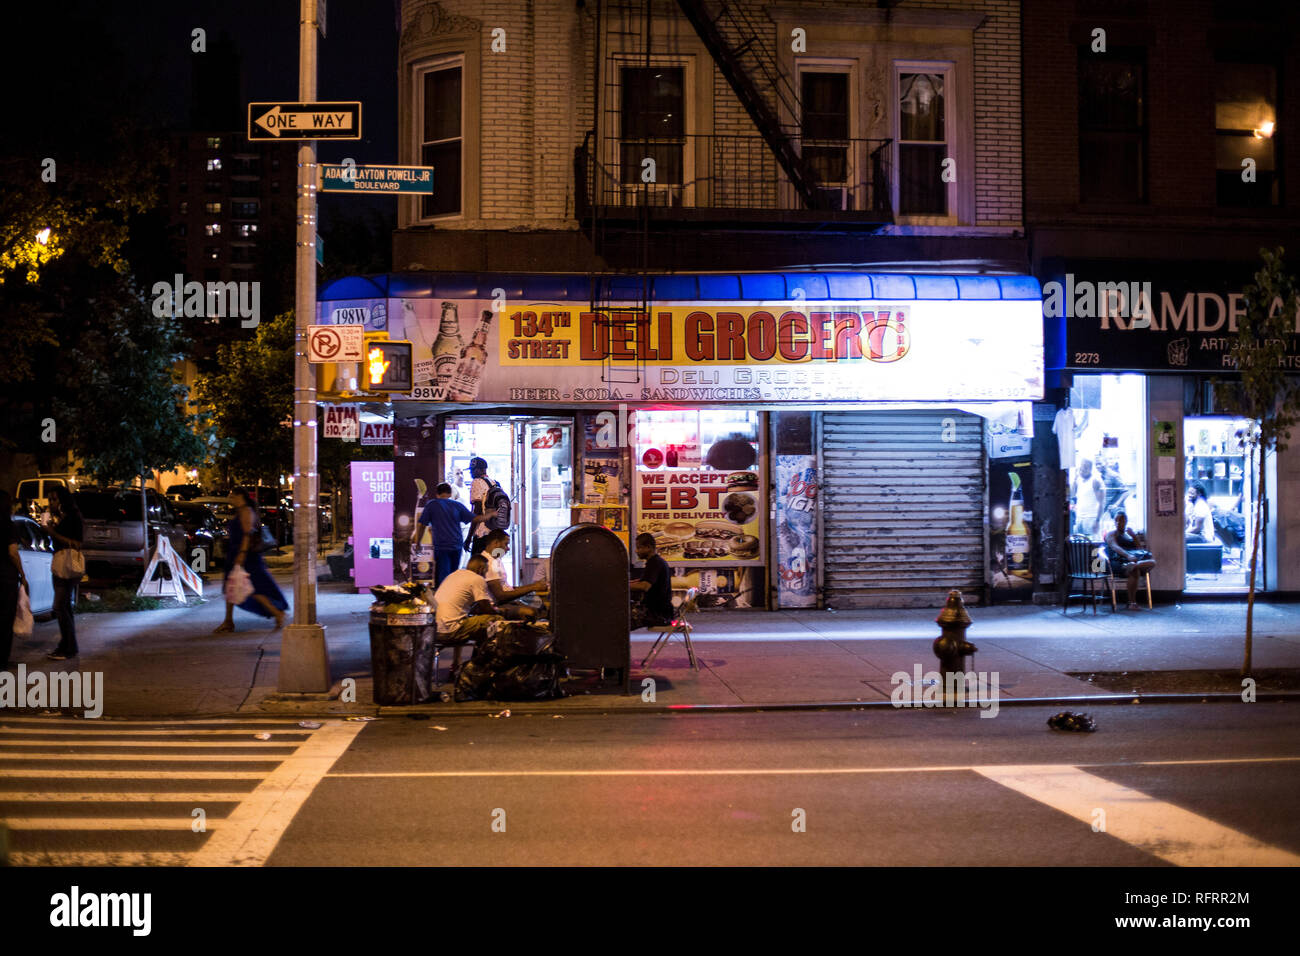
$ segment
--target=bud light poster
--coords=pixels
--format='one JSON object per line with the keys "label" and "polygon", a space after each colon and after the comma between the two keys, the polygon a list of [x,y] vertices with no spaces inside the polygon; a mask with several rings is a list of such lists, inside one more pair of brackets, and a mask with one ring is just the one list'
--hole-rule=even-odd
{"label": "bud light poster", "polygon": [[1032,461],[1027,459],[989,457],[989,572],[993,601],[1029,601],[1032,597],[1032,575],[1033,513],[1029,504],[1032,500]]}
{"label": "bud light poster", "polygon": [[817,462],[813,455],[776,455],[775,460],[775,481],[776,503],[778,604],[781,608],[815,607],[817,603],[816,569],[817,545],[815,525],[818,485]]}

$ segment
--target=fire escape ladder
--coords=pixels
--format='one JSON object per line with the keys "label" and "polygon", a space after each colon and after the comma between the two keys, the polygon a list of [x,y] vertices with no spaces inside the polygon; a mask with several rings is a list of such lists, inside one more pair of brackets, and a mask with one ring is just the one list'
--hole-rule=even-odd
{"label": "fire escape ladder", "polygon": [[806,207],[813,210],[819,206],[816,178],[804,161],[793,139],[782,125],[775,109],[764,96],[755,73],[797,120],[799,116],[797,100],[788,81],[777,67],[775,57],[768,50],[758,29],[739,8],[732,7],[723,0],[717,13],[711,13],[705,0],[677,0],[678,5],[708,50]]}
{"label": "fire escape ladder", "polygon": [[[603,348],[601,382],[610,385],[626,384],[639,385],[646,381],[646,347],[648,343],[650,316],[650,277],[644,273],[639,276],[591,275],[591,312],[595,315],[595,331],[598,344]],[[635,360],[614,356],[616,348],[634,350]],[[635,297],[629,297],[627,283],[634,283],[638,292]],[[623,284],[623,289],[615,290],[615,283]]]}

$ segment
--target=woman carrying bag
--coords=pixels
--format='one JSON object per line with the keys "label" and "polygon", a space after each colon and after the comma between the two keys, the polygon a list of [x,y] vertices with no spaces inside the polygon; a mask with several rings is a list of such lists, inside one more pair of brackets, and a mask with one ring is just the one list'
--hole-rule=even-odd
{"label": "woman carrying bag", "polygon": [[0,490],[0,670],[8,666],[13,640],[15,619],[18,607],[20,589],[29,590],[21,562],[21,558],[12,520],[12,499],[7,492]]}
{"label": "woman carrying bag", "polygon": [[245,489],[239,488],[231,492],[230,503],[235,510],[235,517],[229,522],[225,556],[225,574],[223,589],[226,599],[226,619],[212,633],[234,632],[233,609],[237,605],[242,609],[261,616],[275,619],[277,631],[283,625],[288,604],[265,564],[261,553],[276,546],[275,537],[260,522],[252,498]]}
{"label": "woman carrying bag", "polygon": [[84,557],[81,553],[83,534],[83,519],[70,490],[64,485],[55,488],[50,500],[51,516],[54,526],[47,529],[54,541],[55,552],[51,567],[53,581],[54,609],[61,635],[59,645],[48,658],[52,660],[65,660],[78,655],[73,606],[73,595],[85,569]]}

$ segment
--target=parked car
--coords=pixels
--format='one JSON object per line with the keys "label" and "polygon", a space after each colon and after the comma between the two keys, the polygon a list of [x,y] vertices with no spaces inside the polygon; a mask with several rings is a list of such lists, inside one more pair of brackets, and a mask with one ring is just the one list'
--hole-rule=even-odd
{"label": "parked car", "polygon": [[213,570],[223,558],[227,534],[225,525],[210,508],[197,500],[186,502],[172,502],[171,507],[187,535],[187,548],[185,552],[187,562],[194,568],[196,552],[203,552],[204,558],[201,567],[203,571]]}
{"label": "parked car", "polygon": [[30,518],[14,514],[12,520],[24,573],[28,580],[30,601],[33,614],[38,620],[47,620],[53,617],[53,587],[51,575],[51,564],[54,551],[52,539],[42,527]]}
{"label": "parked car", "polygon": [[35,518],[48,509],[49,500],[53,493],[52,489],[57,486],[65,486],[75,491],[79,489],[80,481],[77,476],[70,473],[51,473],[20,481],[14,495],[14,499],[19,505],[18,513]]}
{"label": "parked car", "polygon": [[112,577],[127,573],[142,574],[150,559],[158,534],[165,536],[179,556],[188,563],[192,560],[187,533],[172,510],[172,504],[151,489],[146,491],[148,542],[142,540],[141,511],[141,493],[137,488],[75,493],[75,498],[84,520],[83,551],[89,577]]}
{"label": "parked car", "polygon": [[173,501],[190,501],[203,495],[203,489],[198,484],[174,484],[168,486],[166,490],[166,497]]}

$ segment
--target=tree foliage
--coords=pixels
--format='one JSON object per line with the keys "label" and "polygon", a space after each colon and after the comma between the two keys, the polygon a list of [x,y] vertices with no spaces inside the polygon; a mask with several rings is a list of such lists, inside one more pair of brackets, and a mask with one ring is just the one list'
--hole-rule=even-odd
{"label": "tree foliage", "polygon": [[184,336],[176,318],[155,315],[139,289],[126,278],[82,305],[84,327],[75,346],[63,352],[58,371],[70,386],[67,394],[55,401],[56,424],[91,476],[105,484],[130,482],[141,474],[204,461],[210,451],[211,430],[203,416],[187,412],[188,389],[178,381],[174,370],[183,353]]}
{"label": "tree foliage", "polygon": [[1285,367],[1288,345],[1295,335],[1300,309],[1297,280],[1285,270],[1282,246],[1272,251],[1261,249],[1262,266],[1251,285],[1244,290],[1244,314],[1238,317],[1236,337],[1229,350],[1241,379],[1233,383],[1216,383],[1216,392],[1225,410],[1236,417],[1248,419],[1255,424],[1243,435],[1258,483],[1251,549],[1243,676],[1252,669],[1253,609],[1259,548],[1263,529],[1263,510],[1266,488],[1265,458],[1271,452],[1286,449],[1292,429],[1300,418],[1300,380]]}
{"label": "tree foliage", "polygon": [[292,310],[260,323],[252,339],[219,346],[217,353],[217,368],[196,378],[195,393],[201,409],[211,416],[222,451],[221,464],[227,480],[278,483],[279,476],[293,470],[292,430],[280,424],[292,416],[295,328]]}

